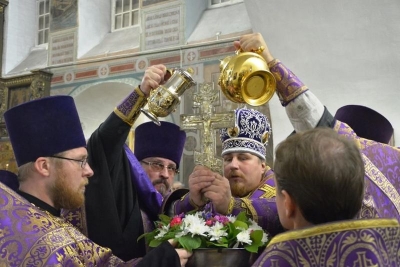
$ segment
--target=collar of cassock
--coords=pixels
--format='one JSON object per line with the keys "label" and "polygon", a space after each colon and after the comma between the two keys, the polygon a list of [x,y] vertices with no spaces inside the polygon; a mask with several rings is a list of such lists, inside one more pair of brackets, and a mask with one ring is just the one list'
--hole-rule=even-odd
{"label": "collar of cassock", "polygon": [[39,199],[27,193],[17,190],[16,192],[20,195],[39,208],[45,211],[47,211],[51,214],[55,216],[60,217],[61,211],[53,207]]}

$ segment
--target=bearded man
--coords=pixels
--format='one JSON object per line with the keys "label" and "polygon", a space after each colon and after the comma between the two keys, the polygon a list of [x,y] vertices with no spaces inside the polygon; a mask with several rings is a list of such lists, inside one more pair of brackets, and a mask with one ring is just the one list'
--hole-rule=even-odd
{"label": "bearded man", "polygon": [[223,175],[216,173],[204,166],[196,166],[189,178],[189,189],[178,189],[165,199],[163,205],[163,211],[171,215],[194,210],[208,209],[218,213],[238,215],[241,211],[245,211],[248,216],[254,220],[272,236],[284,231],[279,221],[275,199],[275,190],[272,170],[266,163],[266,148],[271,131],[270,125],[267,117],[257,110],[245,108],[235,110],[235,127],[231,129],[221,129],[220,136],[222,143]]}
{"label": "bearded man", "polygon": [[88,179],[93,176],[93,171],[88,162],[88,153],[82,128],[73,98],[69,96],[53,96],[28,102],[12,108],[4,113],[4,117],[18,167],[19,188],[15,191],[0,182],[0,252],[0,261],[5,266],[169,266],[183,266],[191,254],[185,250],[173,248],[170,243],[166,242],[152,251],[141,259],[136,258],[126,262],[112,254],[111,249],[98,245],[82,233],[68,221],[61,217],[61,209],[76,209],[84,205],[85,197],[85,187],[88,183]]}

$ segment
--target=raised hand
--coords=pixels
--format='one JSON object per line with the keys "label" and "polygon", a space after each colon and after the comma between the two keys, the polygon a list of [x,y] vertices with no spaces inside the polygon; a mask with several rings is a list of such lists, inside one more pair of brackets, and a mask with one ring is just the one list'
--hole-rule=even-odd
{"label": "raised hand", "polygon": [[266,43],[264,39],[260,33],[254,33],[250,34],[242,35],[239,41],[234,41],[234,45],[236,49],[241,49],[245,52],[258,52],[267,62],[267,63],[273,60],[274,58],[270,52]]}
{"label": "raised hand", "polygon": [[161,65],[154,65],[147,68],[142,79],[140,88],[143,93],[148,96],[151,90],[156,88],[161,84],[165,83],[164,77],[165,79],[166,77],[167,70],[166,66],[159,64]]}

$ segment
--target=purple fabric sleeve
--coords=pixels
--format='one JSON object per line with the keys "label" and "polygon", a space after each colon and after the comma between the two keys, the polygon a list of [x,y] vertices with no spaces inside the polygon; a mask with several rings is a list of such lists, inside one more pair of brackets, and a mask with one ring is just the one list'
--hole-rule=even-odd
{"label": "purple fabric sleeve", "polygon": [[274,76],[276,80],[277,84],[277,94],[283,107],[286,106],[294,99],[308,90],[308,87],[302,83],[300,79],[289,69],[282,63],[276,59],[268,63],[271,72]]}
{"label": "purple fabric sleeve", "polygon": [[132,174],[132,181],[134,185],[137,190],[139,201],[142,203],[146,203],[146,205],[141,205],[142,209],[146,212],[149,217],[155,219],[157,218],[161,208],[162,198],[161,194],[155,189],[143,168],[129,147],[125,145],[124,148],[129,161]]}

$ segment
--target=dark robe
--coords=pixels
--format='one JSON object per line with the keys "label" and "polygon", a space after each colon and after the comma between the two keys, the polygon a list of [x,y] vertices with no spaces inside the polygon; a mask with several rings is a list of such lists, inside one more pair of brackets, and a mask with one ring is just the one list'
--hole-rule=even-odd
{"label": "dark robe", "polygon": [[[137,178],[133,173],[133,169],[141,169],[138,162],[132,167],[124,149],[124,145],[130,130],[130,125],[121,120],[118,116],[112,113],[102,125],[93,133],[88,142],[89,163],[94,172],[94,176],[89,179],[89,184],[86,189],[86,201],[85,205],[86,213],[88,236],[95,242],[103,246],[111,248],[114,254],[124,260],[129,260],[135,258],[144,256],[146,252],[144,239],[137,241],[138,237],[144,233],[143,220],[141,214],[141,208],[152,220],[156,219],[156,214],[160,208],[140,200],[138,192],[138,184],[133,181]],[[148,181],[148,178],[142,175],[142,181]]]}

